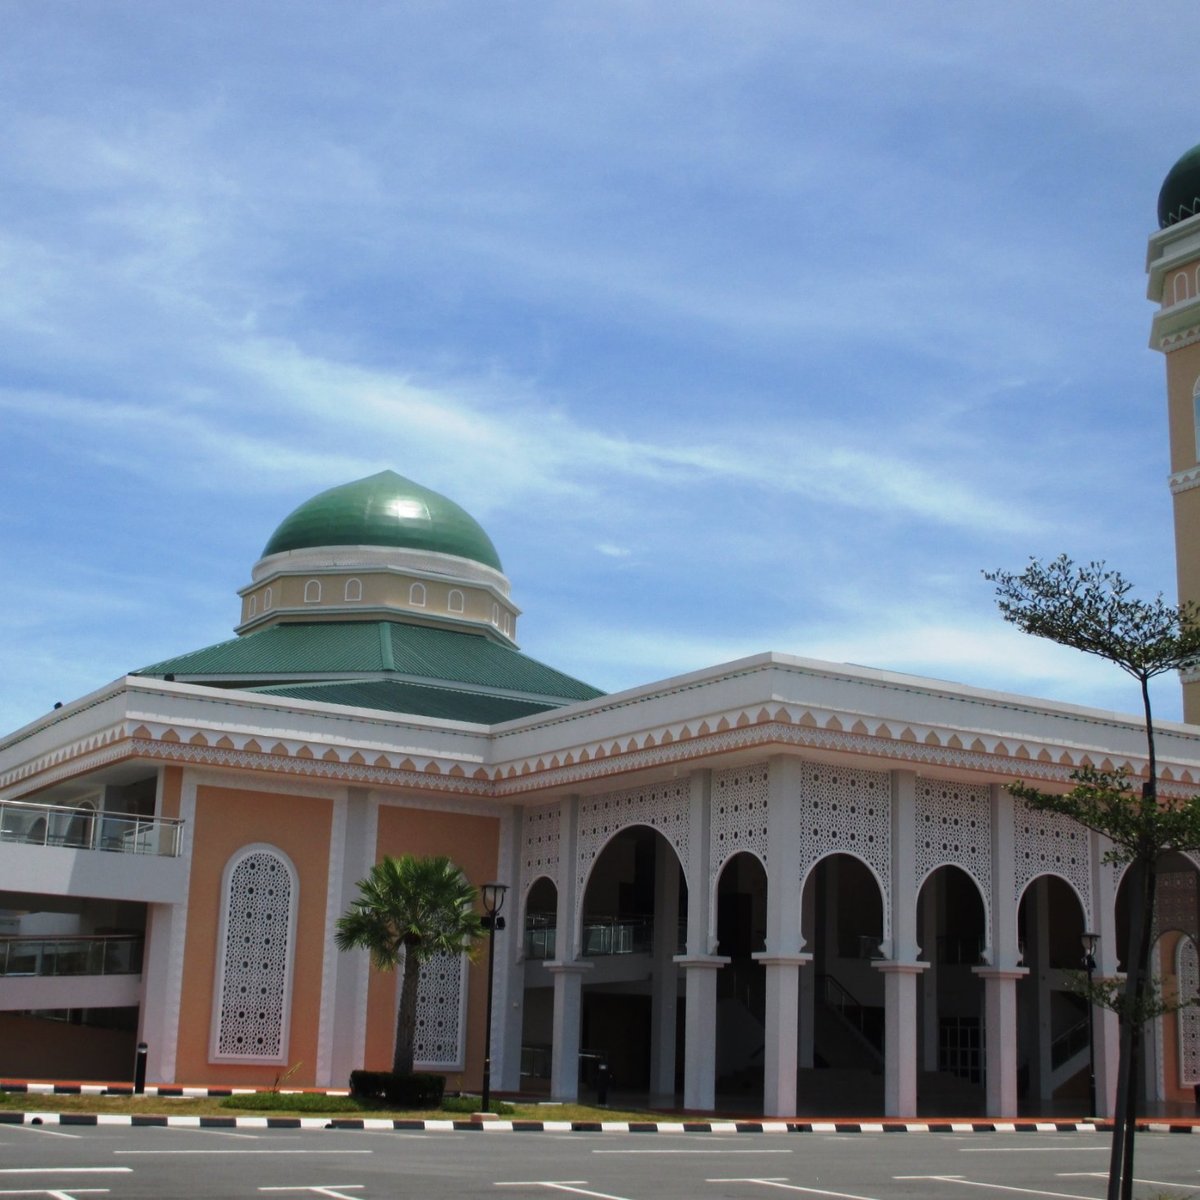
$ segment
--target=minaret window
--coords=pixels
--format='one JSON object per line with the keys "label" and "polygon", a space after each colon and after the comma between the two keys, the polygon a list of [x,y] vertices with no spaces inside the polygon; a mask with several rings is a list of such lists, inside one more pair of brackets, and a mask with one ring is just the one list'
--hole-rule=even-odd
{"label": "minaret window", "polygon": [[273,601],[272,587],[267,587],[264,593],[264,602],[263,606],[264,612],[271,609]]}
{"label": "minaret window", "polygon": [[463,593],[456,589],[449,591],[447,608],[450,613],[460,613],[464,612],[465,603]]}
{"label": "minaret window", "polygon": [[362,583],[360,579],[353,578],[346,581],[345,587],[344,598],[346,602],[358,602],[362,600]]}
{"label": "minaret window", "polygon": [[310,580],[305,583],[304,598],[304,603],[319,603],[321,600],[321,583],[317,580]]}
{"label": "minaret window", "polygon": [[1174,276],[1173,283],[1173,303],[1179,303],[1187,299],[1189,294],[1189,281],[1186,272],[1181,271]]}
{"label": "minaret window", "polygon": [[424,585],[420,583],[412,583],[410,590],[410,595],[409,600],[411,605],[415,607],[424,607],[426,603],[426,589]]}
{"label": "minaret window", "polygon": [[499,625],[500,616],[499,613],[499,605],[493,602],[491,612],[491,623],[494,625]]}
{"label": "minaret window", "polygon": [[252,594],[249,598],[248,607],[248,616],[251,617],[255,616],[257,611],[257,596]]}

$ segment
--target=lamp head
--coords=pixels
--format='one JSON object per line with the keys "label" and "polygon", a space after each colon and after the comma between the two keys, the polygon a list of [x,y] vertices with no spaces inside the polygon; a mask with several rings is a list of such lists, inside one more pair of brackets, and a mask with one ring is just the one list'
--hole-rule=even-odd
{"label": "lamp head", "polygon": [[503,908],[505,894],[508,889],[508,885],[496,882],[491,882],[481,885],[481,891],[482,901],[485,912],[489,917],[494,918]]}

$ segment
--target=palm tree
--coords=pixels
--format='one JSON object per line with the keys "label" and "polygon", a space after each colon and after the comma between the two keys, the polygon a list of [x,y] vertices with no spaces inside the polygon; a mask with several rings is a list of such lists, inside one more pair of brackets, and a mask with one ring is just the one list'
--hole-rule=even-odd
{"label": "palm tree", "polygon": [[417,993],[421,963],[434,955],[468,952],[483,928],[475,909],[477,891],[448,857],[403,855],[397,858],[384,857],[358,885],[360,895],[337,923],[336,944],[340,950],[367,949],[376,968],[387,971],[403,964],[392,1073],[411,1074],[413,1070]]}

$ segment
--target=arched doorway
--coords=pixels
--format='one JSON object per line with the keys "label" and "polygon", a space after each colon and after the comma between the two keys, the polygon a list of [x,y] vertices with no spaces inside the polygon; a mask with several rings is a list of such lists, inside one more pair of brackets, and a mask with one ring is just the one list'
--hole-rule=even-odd
{"label": "arched doorway", "polygon": [[917,926],[921,960],[930,964],[920,979],[918,990],[918,1104],[922,1111],[947,1114],[985,1111],[983,984],[972,968],[980,965],[987,940],[986,912],[980,888],[970,874],[955,865],[945,865],[931,872],[920,887],[917,905]]}
{"label": "arched doorway", "polygon": [[1018,940],[1022,962],[1030,973],[1017,983],[1018,1059],[1018,1098],[1026,1112],[1050,1114],[1063,1107],[1082,1112],[1088,1105],[1088,1067],[1090,1054],[1088,1003],[1075,989],[1076,974],[1083,964],[1082,935],[1086,928],[1083,903],[1068,882],[1057,875],[1043,874],[1031,880],[1022,894],[1018,910]]}
{"label": "arched doorway", "polygon": [[823,857],[811,870],[802,889],[801,924],[806,950],[813,954],[812,964],[801,971],[800,1064],[797,1105],[803,1110],[818,1108],[830,1113],[882,1111],[884,1091],[884,976],[872,966],[880,958],[884,924],[884,898],[878,879],[866,864],[854,855],[838,853]]}
{"label": "arched doorway", "polygon": [[763,865],[753,853],[739,852],[725,862],[717,879],[716,900],[717,955],[731,959],[717,975],[716,1058],[716,1093],[729,1103],[762,1100],[764,1075],[765,972],[752,955],[764,949],[766,926],[767,878]]}
{"label": "arched doorway", "polygon": [[679,860],[668,839],[651,827],[637,824],[613,834],[595,859],[583,893],[579,932],[580,954],[593,964],[583,981],[581,1029],[581,1077],[585,1087],[595,1086],[599,1064],[606,1064],[612,1089],[672,1102],[682,1081],[683,979],[673,957],[682,952],[688,894]]}

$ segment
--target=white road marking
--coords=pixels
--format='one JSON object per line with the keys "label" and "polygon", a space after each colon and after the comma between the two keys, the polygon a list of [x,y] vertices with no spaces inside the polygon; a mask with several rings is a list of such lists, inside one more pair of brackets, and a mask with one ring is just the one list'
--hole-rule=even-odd
{"label": "white road marking", "polygon": [[54,1200],[74,1200],[78,1195],[93,1194],[107,1194],[110,1189],[100,1188],[87,1188],[79,1189],[73,1188],[70,1193],[64,1191],[52,1189],[22,1190],[0,1190],[0,1196],[39,1196],[50,1197]]}
{"label": "white road marking", "polygon": [[1107,1145],[1088,1145],[1082,1146],[1060,1145],[1062,1146],[998,1147],[982,1146],[957,1148],[959,1153],[1018,1153],[1022,1154],[1038,1152],[1062,1152],[1066,1153],[1081,1152],[1110,1152],[1111,1147]]}
{"label": "white road marking", "polygon": [[596,1200],[630,1200],[626,1197],[621,1197],[589,1190],[578,1186],[588,1181],[508,1181],[506,1182],[497,1182],[495,1186],[515,1186],[538,1187],[592,1197]]}
{"label": "white road marking", "polygon": [[361,1190],[364,1185],[348,1184],[330,1184],[332,1185],[308,1186],[260,1186],[257,1191],[264,1192],[303,1192],[333,1198],[333,1200],[357,1200],[357,1198],[345,1196],[344,1191]]}
{"label": "white road marking", "polygon": [[[1162,1187],[1190,1187],[1195,1186],[1186,1182],[1174,1181],[1162,1181],[1135,1177],[1132,1182]],[[1081,1172],[1063,1173],[1059,1172],[1057,1177],[1086,1177],[1104,1179],[1108,1179],[1108,1172]]]}
{"label": "white road marking", "polygon": [[132,1168],[126,1167],[48,1167],[26,1168],[0,1168],[0,1175],[21,1174],[88,1174],[111,1173],[132,1173]]}
{"label": "white road marking", "polygon": [[729,1156],[734,1155],[793,1154],[793,1149],[665,1149],[593,1149],[592,1154],[631,1155],[712,1155]]}
{"label": "white road marking", "polygon": [[1057,1192],[970,1180],[958,1175],[926,1175],[924,1176],[897,1176],[896,1179],[922,1179],[941,1182],[952,1182],[961,1186],[1038,1196],[1057,1198],[1061,1200],[1097,1200],[1092,1196],[1083,1196],[1075,1194]]}
{"label": "white road marking", "polygon": [[880,1200],[880,1197],[869,1197],[858,1194],[840,1192],[826,1189],[807,1187],[789,1183],[779,1179],[759,1178],[710,1179],[705,1181],[712,1183],[718,1182],[727,1183],[734,1182],[749,1183],[812,1195],[833,1197],[837,1200]]}
{"label": "white road marking", "polygon": [[83,1135],[62,1132],[49,1129],[41,1125],[35,1125],[31,1123],[26,1124],[6,1126],[8,1128],[20,1129],[45,1136],[74,1139],[79,1140]]}
{"label": "white road marking", "polygon": [[168,1132],[176,1132],[192,1134],[199,1134],[249,1140],[258,1140],[261,1135],[236,1132],[218,1128],[183,1128],[172,1126],[167,1126]]}
{"label": "white road marking", "polygon": [[340,1149],[318,1150],[292,1149],[229,1149],[131,1150],[114,1150],[114,1155],[140,1156],[255,1155],[360,1155],[373,1154],[374,1150],[360,1149]]}

